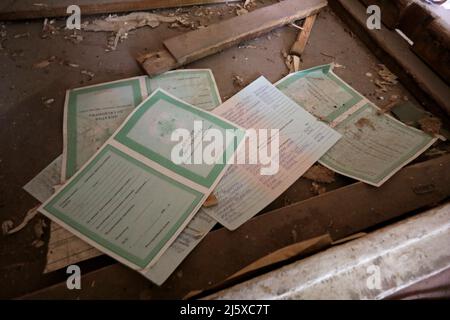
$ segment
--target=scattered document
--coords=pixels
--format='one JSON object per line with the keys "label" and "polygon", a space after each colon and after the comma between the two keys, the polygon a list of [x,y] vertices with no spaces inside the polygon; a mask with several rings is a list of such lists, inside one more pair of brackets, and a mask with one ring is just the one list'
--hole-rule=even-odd
{"label": "scattered document", "polygon": [[376,186],[380,186],[399,170],[431,146],[438,139],[421,131],[406,125],[392,117],[383,113],[367,99],[352,88],[332,72],[332,65],[325,65],[290,74],[275,84],[278,88],[301,106],[333,127],[344,137],[326,153],[319,161],[323,165],[338,173],[364,182]]}
{"label": "scattered document", "polygon": [[159,88],[163,89],[171,94],[188,103],[204,110],[210,111],[222,103],[214,77],[210,69],[181,69],[179,70],[169,71],[158,76],[150,78],[151,77],[146,77],[147,90],[150,93]]}
{"label": "scattered document", "polygon": [[[40,207],[40,211],[92,245],[130,267],[137,270],[142,270],[151,267],[189,222],[218,182],[227,167],[226,163],[175,165],[170,159],[172,147],[176,143],[170,139],[172,131],[181,127],[191,131],[194,121],[200,121],[207,127],[223,132],[230,129],[240,133],[240,139],[244,134],[243,130],[230,122],[194,107],[159,89],[134,110],[116,132],[100,149],[62,188]],[[232,147],[232,152],[225,154],[231,157],[240,143],[223,146],[222,155]]]}
{"label": "scattered document", "polygon": [[218,205],[208,208],[201,209],[211,216],[227,228],[233,230],[255,215],[279,196],[305,172],[328,150],[339,140],[341,135],[300,107],[264,78],[262,76],[213,111],[213,113],[236,123],[244,128],[265,129],[279,129],[280,134],[279,143],[279,152],[274,156],[279,156],[279,171],[272,175],[260,175],[260,165],[245,165],[239,164],[231,166],[216,188],[214,193],[218,200]]}
{"label": "scattered document", "polygon": [[[155,265],[147,270],[140,271],[142,275],[158,285],[162,285],[178,266],[185,258],[216,224],[215,220],[200,210],[158,260]],[[102,255],[103,253],[90,245],[75,235],[56,223],[52,222],[50,228],[50,237],[48,245],[47,259],[44,273],[52,272],[76,263]],[[59,156],[28,183],[23,188],[43,204],[55,191],[55,186],[60,184],[61,174],[61,166],[62,156]]]}
{"label": "scattered document", "polygon": [[55,191],[54,186],[61,184],[61,176],[62,156],[60,155],[39,173],[22,188],[26,191],[40,202],[42,203],[52,196]]}
{"label": "scattered document", "polygon": [[221,104],[221,100],[213,74],[210,69],[187,69],[171,71],[153,78],[143,76],[74,89],[67,91],[64,110],[64,142],[62,176],[64,180],[71,177],[104,143],[138,104],[151,93],[159,88],[163,89],[180,99],[190,104],[205,110],[210,110]]}
{"label": "scattered document", "polygon": [[[145,76],[112,82],[120,87],[128,87],[128,91],[141,91],[142,98],[159,88],[166,90],[182,100],[206,110],[210,110],[221,104],[221,100],[213,74],[210,69],[185,69],[181,70],[170,71],[157,77],[151,78]],[[205,215],[199,215],[199,220],[196,215],[172,245],[177,250],[169,250],[160,258],[155,266],[144,275],[156,283],[162,283],[182,261],[202,238],[199,234],[206,235],[217,222]],[[48,247],[47,262],[44,272],[51,272],[72,264],[101,255],[102,253],[65,229],[52,222]],[[65,130],[69,127],[68,122],[85,124],[84,128],[93,135],[80,135],[78,146],[89,146],[85,149],[81,148],[81,153],[86,158],[91,157],[99,146],[107,140],[112,132],[121,124],[114,119],[98,119],[99,124],[95,121],[87,121],[82,113],[78,114],[76,107],[70,114],[68,108],[68,100],[66,100],[65,112],[68,116],[65,120]],[[43,204],[54,192],[54,186],[60,184],[61,178],[62,156],[60,156],[26,185],[23,188]],[[111,106],[126,105],[122,96],[114,94],[115,90],[111,90],[109,82],[97,85],[68,91],[66,99],[85,89],[89,89],[90,93],[87,104],[96,106],[103,113],[109,111]],[[122,116],[128,116],[133,108],[116,108],[123,111]],[[96,142],[96,147],[92,148],[89,141],[82,140],[89,137]],[[135,104],[134,98],[128,95],[130,105]],[[108,104],[102,104],[105,96],[109,96]],[[191,238],[192,230],[196,230],[196,236]],[[82,163],[75,166],[76,170],[84,163]],[[65,149],[70,148],[71,146],[66,144]],[[142,82],[145,81],[145,89]],[[71,147],[76,148],[75,144]],[[74,121],[71,117],[75,117]]]}

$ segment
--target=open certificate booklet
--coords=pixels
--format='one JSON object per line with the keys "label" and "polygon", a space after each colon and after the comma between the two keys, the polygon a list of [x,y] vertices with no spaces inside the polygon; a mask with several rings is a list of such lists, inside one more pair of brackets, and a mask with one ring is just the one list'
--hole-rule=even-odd
{"label": "open certificate booklet", "polygon": [[[227,160],[233,156],[245,133],[243,129],[220,117],[211,114],[184,102],[162,90],[158,89],[135,109],[117,130],[84,166],[57,192],[39,208],[41,212],[92,245],[130,267],[137,270],[143,270],[151,267],[176,238],[192,218],[219,181],[227,167]],[[194,155],[199,147],[203,151],[205,141],[198,142],[198,132],[194,126],[200,122],[205,129],[213,129],[225,136],[228,130],[233,130],[235,139],[227,140],[214,155],[221,160],[210,164],[177,164],[172,161],[172,150],[180,141],[172,141],[172,133],[177,129],[183,129],[194,134],[189,141]]]}
{"label": "open certificate booklet", "polygon": [[332,170],[341,174],[375,186],[380,186],[399,170],[431,146],[437,139],[417,129],[408,126],[388,115],[383,113],[371,102],[348,85],[332,71],[332,65],[324,65],[290,74],[276,83],[276,87],[308,111],[317,117],[331,124],[334,129],[342,134],[342,139],[326,152],[319,162]]}

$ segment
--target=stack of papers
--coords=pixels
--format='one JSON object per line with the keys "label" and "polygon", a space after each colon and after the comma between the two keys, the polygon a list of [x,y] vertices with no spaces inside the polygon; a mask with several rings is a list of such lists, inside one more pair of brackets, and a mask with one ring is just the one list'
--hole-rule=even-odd
{"label": "stack of papers", "polygon": [[[212,72],[208,70],[182,70],[168,72],[155,78],[139,77],[70,90],[66,94],[64,117],[64,153],[23,188],[43,203],[39,210],[53,220],[46,271],[51,271],[105,253],[137,271],[160,286],[213,227],[218,222],[230,230],[235,230],[273,201],[299,178],[317,161],[338,173],[378,186],[431,145],[436,139],[385,114],[333,73],[331,64],[291,74],[273,85],[262,76],[222,104]],[[172,162],[171,153],[176,143],[170,138],[175,129],[183,128],[194,133],[196,121],[225,135],[228,130],[233,130],[236,138],[223,144],[217,158],[225,161],[215,163],[183,164]],[[245,133],[267,130],[272,146],[258,144],[254,151],[265,155],[266,163],[236,163],[235,159],[245,159],[248,148]],[[205,208],[201,204],[213,192],[219,202],[216,206]],[[192,153],[204,144],[196,144]],[[277,137],[270,135],[276,129]]]}

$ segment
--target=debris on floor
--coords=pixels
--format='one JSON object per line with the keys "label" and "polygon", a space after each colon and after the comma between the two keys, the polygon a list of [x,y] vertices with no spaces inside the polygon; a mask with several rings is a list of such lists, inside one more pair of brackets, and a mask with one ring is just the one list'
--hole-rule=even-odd
{"label": "debris on floor", "polygon": [[86,24],[81,28],[86,31],[103,32],[114,32],[114,40],[109,43],[109,50],[115,50],[119,41],[121,41],[127,38],[130,31],[147,26],[154,28],[158,27],[162,23],[174,23],[176,22],[183,23],[187,22],[185,17],[175,17],[166,16],[145,12],[135,12],[123,16],[111,15],[104,19],[98,19]]}
{"label": "debris on floor", "polygon": [[81,70],[80,73],[89,77],[89,80],[92,80],[94,77],[95,75],[96,74],[91,71],[85,70]]}
{"label": "debris on floor", "polygon": [[303,177],[316,182],[323,183],[331,183],[335,181],[335,172],[319,164],[316,164],[310,168],[303,176]]}
{"label": "debris on floor", "polygon": [[400,101],[399,97],[396,95],[392,95],[389,99],[388,103],[387,103],[379,108],[378,113],[379,114],[389,113]]}
{"label": "debris on floor", "polygon": [[233,75],[232,81],[233,79],[233,85],[238,88],[241,89],[245,86],[245,84],[244,80],[241,76],[237,75]]}
{"label": "debris on floor", "polygon": [[38,206],[34,207],[27,212],[23,220],[20,224],[13,228],[11,228],[12,226],[8,221],[5,225],[5,227],[2,223],[2,231],[9,235],[16,233],[24,228],[28,223],[31,220],[39,213],[37,210],[40,205],[36,205]]}
{"label": "debris on floor", "polygon": [[320,195],[326,192],[326,187],[323,186],[316,182],[312,182],[311,187],[311,192],[315,195]]}
{"label": "debris on floor", "polygon": [[397,76],[392,73],[385,65],[381,64],[379,64],[377,74],[379,78],[374,80],[375,85],[378,87],[377,92],[381,94],[382,93],[388,92],[388,91],[390,87],[395,85],[398,83]]}
{"label": "debris on floor", "polygon": [[56,57],[54,56],[52,56],[48,58],[41,61],[35,63],[32,67],[34,69],[40,69],[48,67],[50,64],[56,61]]}
{"label": "debris on floor", "polygon": [[442,123],[440,119],[436,117],[430,116],[425,116],[418,121],[421,129],[422,130],[427,133],[431,135],[439,135],[441,129]]}
{"label": "debris on floor", "polygon": [[281,53],[284,59],[285,63],[286,66],[289,71],[289,73],[291,73],[299,71],[300,63],[300,59],[299,57],[295,55],[291,55],[287,53],[287,52],[283,50],[282,53]]}
{"label": "debris on floor", "polygon": [[76,30],[71,34],[63,36],[65,37],[63,38],[69,41],[70,41],[75,44],[78,44],[83,41],[84,37],[82,35],[78,34]]}
{"label": "debris on floor", "polygon": [[54,19],[50,20],[47,18],[44,19],[43,27],[41,33],[41,37],[42,39],[46,39],[58,33],[58,29],[55,25],[55,21]]}

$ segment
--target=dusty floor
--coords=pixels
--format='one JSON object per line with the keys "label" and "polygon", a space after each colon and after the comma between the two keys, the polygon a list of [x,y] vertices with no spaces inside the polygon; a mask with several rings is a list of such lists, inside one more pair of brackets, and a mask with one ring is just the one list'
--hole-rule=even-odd
{"label": "dusty floor", "polygon": [[[108,34],[82,32],[84,39],[76,45],[63,37],[72,34],[69,30],[62,30],[47,39],[40,38],[43,20],[17,23],[5,23],[7,38],[1,43],[4,49],[0,51],[0,157],[0,223],[11,218],[15,225],[21,222],[26,212],[38,203],[21,188],[26,183],[62,152],[62,127],[64,95],[67,89],[144,74],[134,58],[139,52],[157,49],[162,46],[161,40],[182,32],[188,29],[171,29],[163,24],[156,29],[144,28],[132,32],[124,42],[120,43],[116,51],[106,52]],[[336,73],[367,97],[380,106],[386,103],[390,95],[408,96],[410,100],[415,100],[399,85],[391,88],[382,101],[368,72],[375,76],[379,61],[348,31],[345,25],[329,10],[322,11],[313,29],[310,40],[303,57],[301,69],[334,61],[340,65]],[[248,83],[262,74],[274,83],[288,73],[281,51],[288,51],[298,31],[291,27],[283,27],[239,47],[235,47],[191,64],[186,68],[212,68],[223,100],[231,96],[239,89],[233,85],[233,75],[240,75]],[[35,226],[43,216],[37,216],[20,232],[10,236],[0,235],[0,298],[18,296],[61,280],[64,273],[43,276],[49,228],[47,223],[43,237],[45,244],[38,248],[32,244],[36,237]],[[289,196],[295,194],[297,199],[311,197],[309,187],[301,190],[295,184],[271,208],[278,207],[290,202]],[[223,16],[215,15],[209,19],[211,23],[234,14],[231,7],[223,6],[212,6],[213,10],[222,12]],[[33,64],[55,55],[56,61],[45,68],[34,69]],[[83,69],[95,74],[93,78],[81,73]],[[60,19],[54,23],[61,27],[66,23]],[[78,64],[79,68],[69,67],[66,63]],[[43,101],[54,99],[53,103],[46,105]],[[107,259],[102,259],[103,264],[112,263]],[[16,36],[29,33],[25,37]],[[184,11],[193,12],[195,8]]]}

